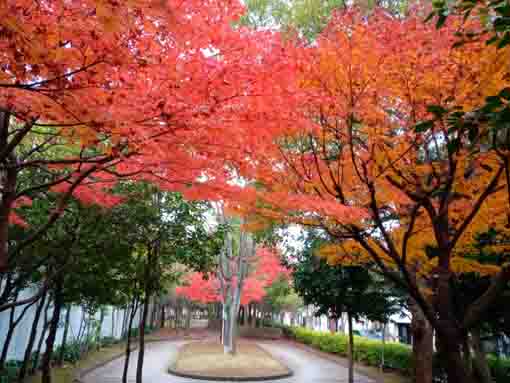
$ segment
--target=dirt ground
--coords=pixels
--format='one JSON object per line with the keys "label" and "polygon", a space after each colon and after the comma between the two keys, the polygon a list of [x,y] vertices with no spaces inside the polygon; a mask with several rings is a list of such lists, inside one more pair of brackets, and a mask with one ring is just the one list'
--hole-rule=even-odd
{"label": "dirt ground", "polygon": [[176,360],[173,367],[176,372],[188,374],[194,374],[215,377],[257,377],[279,375],[285,374],[289,372],[288,368],[254,343],[247,341],[238,341],[237,352],[235,356],[223,353],[223,346],[217,342],[207,341],[201,342],[192,342],[185,345],[180,349]]}

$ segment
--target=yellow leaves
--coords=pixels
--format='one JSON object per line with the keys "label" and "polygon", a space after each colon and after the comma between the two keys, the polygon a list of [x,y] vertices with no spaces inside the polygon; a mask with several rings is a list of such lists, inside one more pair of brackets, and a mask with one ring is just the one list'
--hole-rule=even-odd
{"label": "yellow leaves", "polygon": [[355,265],[359,265],[370,262],[370,258],[366,256],[366,254],[358,243],[353,241],[343,241],[345,242],[334,244],[327,244],[321,247],[316,251],[316,255],[327,260],[327,264],[333,265],[340,264],[348,266]]}
{"label": "yellow leaves", "polygon": [[80,125],[69,128],[62,129],[60,132],[60,135],[68,139],[70,143],[80,143],[81,146],[85,147],[90,146],[95,144],[97,140],[97,132],[89,126],[84,125]]}
{"label": "yellow leaves", "polygon": [[453,272],[457,274],[468,273],[476,273],[482,276],[493,275],[499,273],[500,267],[495,265],[487,264],[482,264],[476,261],[457,256],[452,258],[451,263],[451,268]]}
{"label": "yellow leaves", "polygon": [[470,75],[456,75],[455,97],[456,103],[464,107],[465,112],[481,106],[484,102],[486,97],[491,95],[498,94],[500,90],[510,85],[508,63],[510,59],[510,49],[507,47],[501,49],[497,49],[494,44],[486,46],[485,44],[476,45],[466,44],[467,45],[451,52],[451,56],[455,59],[458,64],[470,68]]}

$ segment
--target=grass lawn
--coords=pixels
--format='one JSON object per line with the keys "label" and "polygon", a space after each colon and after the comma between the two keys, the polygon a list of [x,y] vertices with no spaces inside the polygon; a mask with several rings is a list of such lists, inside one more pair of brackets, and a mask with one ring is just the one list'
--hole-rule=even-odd
{"label": "grass lawn", "polygon": [[185,345],[180,349],[177,358],[173,363],[172,369],[179,373],[208,376],[217,377],[257,377],[274,376],[289,373],[288,368],[274,358],[267,352],[255,344],[250,342],[238,342],[237,354],[234,356],[223,353],[223,346],[216,342],[207,341],[203,342],[192,342]]}
{"label": "grass lawn", "polygon": [[[125,343],[119,343],[108,347],[104,347],[99,350],[89,352],[86,357],[75,364],[65,364],[61,367],[54,367],[52,371],[53,383],[72,383],[76,373],[80,370],[85,370],[93,367],[103,362],[111,359],[123,353],[125,349]],[[28,383],[40,383],[41,379],[39,372],[38,374],[27,378],[24,382]]]}

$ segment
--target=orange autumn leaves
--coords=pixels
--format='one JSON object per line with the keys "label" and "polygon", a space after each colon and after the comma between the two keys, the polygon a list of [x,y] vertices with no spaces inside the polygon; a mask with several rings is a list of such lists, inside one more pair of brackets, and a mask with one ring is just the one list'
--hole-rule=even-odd
{"label": "orange autumn leaves", "polygon": [[[510,50],[486,45],[484,39],[453,48],[459,28],[478,28],[469,21],[465,25],[452,16],[444,28],[437,30],[433,25],[424,23],[418,13],[399,20],[380,11],[367,16],[354,9],[336,14],[314,46],[297,49],[295,55],[300,91],[293,100],[299,99],[299,111],[308,122],[296,121],[275,133],[273,151],[257,158],[259,166],[254,177],[258,180],[257,193],[245,199],[240,208],[244,213],[256,211],[273,219],[324,227],[343,242],[321,251],[331,262],[354,263],[373,262],[375,256],[392,269],[399,263],[416,266],[425,275],[437,266],[437,258],[428,259],[425,249],[437,247],[440,241],[450,253],[449,267],[454,272],[478,271],[482,274],[494,274],[499,267],[483,265],[462,256],[472,250],[476,235],[492,227],[507,233],[508,192],[502,170],[509,153],[487,151],[484,142],[469,139],[466,133],[452,131],[446,118],[439,119],[428,130],[415,130],[415,125],[434,116],[431,104],[447,109],[459,106],[464,112],[482,106],[486,97],[510,85],[507,66]],[[443,233],[438,233],[435,220],[438,216],[447,222]],[[481,126],[480,136],[485,135],[486,126]]]}

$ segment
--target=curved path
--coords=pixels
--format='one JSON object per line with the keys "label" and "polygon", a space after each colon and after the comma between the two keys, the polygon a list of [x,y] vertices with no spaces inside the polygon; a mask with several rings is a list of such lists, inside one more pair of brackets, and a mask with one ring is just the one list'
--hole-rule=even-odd
{"label": "curved path", "polygon": [[[274,381],[281,383],[340,383],[347,382],[347,368],[309,352],[296,348],[285,342],[256,342],[291,369],[295,374],[291,377]],[[175,359],[178,348],[187,341],[160,341],[146,344],[144,367],[144,383],[188,383],[207,382],[173,376],[166,371],[171,360]],[[121,379],[124,358],[119,358],[87,374],[83,379],[83,383],[120,383]],[[132,352],[129,374],[129,383],[135,382],[135,371],[137,352]],[[374,383],[374,381],[361,375],[355,374],[355,383]]]}

